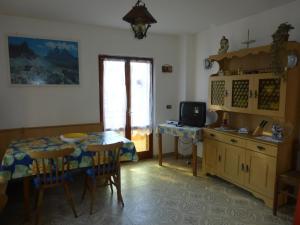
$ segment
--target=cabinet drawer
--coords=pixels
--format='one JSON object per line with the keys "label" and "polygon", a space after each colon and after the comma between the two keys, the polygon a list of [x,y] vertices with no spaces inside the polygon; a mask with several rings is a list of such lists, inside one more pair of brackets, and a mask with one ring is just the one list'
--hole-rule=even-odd
{"label": "cabinet drawer", "polygon": [[276,157],[277,156],[277,152],[278,148],[277,147],[266,144],[260,143],[261,142],[249,141],[249,139],[246,143],[246,147],[251,150],[262,153],[267,155]]}
{"label": "cabinet drawer", "polygon": [[240,147],[244,147],[246,146],[245,141],[245,140],[240,138],[228,135],[223,135],[223,140],[221,141],[224,141],[226,143]]}
{"label": "cabinet drawer", "polygon": [[204,137],[209,138],[216,140],[233,145],[240,147],[245,147],[245,140],[238,137],[233,136],[220,133],[217,131],[206,131],[208,130],[204,131]]}
{"label": "cabinet drawer", "polygon": [[209,131],[205,130],[204,133],[204,137],[220,141],[223,141],[224,140],[224,136],[226,136],[216,131]]}

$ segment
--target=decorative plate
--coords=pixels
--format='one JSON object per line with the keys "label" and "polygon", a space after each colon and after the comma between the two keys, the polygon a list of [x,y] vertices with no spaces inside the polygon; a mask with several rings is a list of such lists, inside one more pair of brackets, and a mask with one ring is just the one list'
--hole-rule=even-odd
{"label": "decorative plate", "polygon": [[298,59],[296,54],[289,54],[288,57],[288,61],[287,65],[289,69],[290,67],[290,69],[295,67],[297,65]]}
{"label": "decorative plate", "polygon": [[88,135],[84,133],[66,133],[68,134],[64,134],[60,136],[61,140],[68,143],[73,143],[82,141],[86,139]]}

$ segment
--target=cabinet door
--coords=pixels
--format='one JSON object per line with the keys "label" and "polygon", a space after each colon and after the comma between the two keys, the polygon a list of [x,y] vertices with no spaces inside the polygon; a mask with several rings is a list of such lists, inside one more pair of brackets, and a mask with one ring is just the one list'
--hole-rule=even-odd
{"label": "cabinet door", "polygon": [[217,77],[212,77],[210,78],[209,87],[209,101],[208,106],[209,104],[209,109],[214,110],[227,110],[228,108],[228,83],[227,81],[228,79],[224,77],[216,76]]}
{"label": "cabinet door", "polygon": [[274,194],[275,181],[276,171],[276,162],[275,158],[259,153],[251,151],[246,150],[246,169],[245,182],[245,186],[252,190],[262,194],[269,197],[273,198]]}
{"label": "cabinet door", "polygon": [[285,113],[285,108],[286,86],[286,82],[282,79],[271,74],[266,75],[260,75],[255,78],[254,91],[254,112],[257,114],[273,116],[278,116],[283,117]]}
{"label": "cabinet door", "polygon": [[222,170],[221,176],[230,181],[237,184],[242,185],[243,185],[244,181],[245,158],[245,149],[238,147],[226,144],[222,144],[224,145],[223,158],[224,163],[223,172]]}
{"label": "cabinet door", "polygon": [[230,106],[229,106],[231,111],[240,112],[250,112],[253,106],[253,90],[252,92],[253,85],[253,81],[254,81],[251,77],[247,76],[233,76],[235,77],[231,77],[228,81],[229,85],[229,96]]}
{"label": "cabinet door", "polygon": [[213,140],[211,139],[205,138],[204,141],[204,149],[203,160],[205,173],[209,173],[213,175],[216,175],[217,173],[217,167],[218,149],[218,141]]}

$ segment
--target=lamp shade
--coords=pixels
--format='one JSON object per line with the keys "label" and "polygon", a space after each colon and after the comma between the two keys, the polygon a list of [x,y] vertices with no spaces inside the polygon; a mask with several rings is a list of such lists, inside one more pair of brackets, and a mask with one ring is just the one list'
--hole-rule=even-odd
{"label": "lamp shade", "polygon": [[139,0],[136,4],[123,18],[123,20],[131,24],[131,27],[135,34],[135,37],[139,39],[146,37],[147,30],[151,27],[151,24],[156,23],[158,23],[157,22],[147,9],[144,3],[143,3]]}

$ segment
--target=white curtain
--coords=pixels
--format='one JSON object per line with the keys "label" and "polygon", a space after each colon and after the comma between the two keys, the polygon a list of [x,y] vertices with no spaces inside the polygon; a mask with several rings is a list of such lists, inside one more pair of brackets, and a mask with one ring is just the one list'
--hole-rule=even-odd
{"label": "white curtain", "polygon": [[148,62],[130,62],[131,80],[131,124],[133,132],[143,133],[148,134],[151,132],[151,75],[151,64]]}
{"label": "white curtain", "polygon": [[123,61],[108,60],[104,60],[104,71],[103,86],[104,92],[103,90],[104,96],[104,126],[105,130],[124,130],[126,123],[126,115],[127,101],[126,97],[125,74],[125,62]]}

